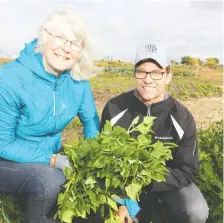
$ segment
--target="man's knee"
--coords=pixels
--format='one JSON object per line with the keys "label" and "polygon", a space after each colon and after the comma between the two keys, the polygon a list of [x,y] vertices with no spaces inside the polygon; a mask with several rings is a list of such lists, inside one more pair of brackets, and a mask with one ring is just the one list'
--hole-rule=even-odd
{"label": "man's knee", "polygon": [[194,204],[187,208],[187,213],[189,220],[190,223],[205,223],[207,218],[208,218],[209,213],[209,209],[207,204],[204,199],[200,201],[196,201]]}
{"label": "man's knee", "polygon": [[179,220],[174,222],[202,223],[204,223],[208,217],[208,206],[206,201],[200,191],[196,185],[192,183],[190,186],[182,188],[178,190],[167,193],[162,195],[161,198],[165,205],[164,212],[164,216],[169,216],[173,219],[177,219]]}
{"label": "man's knee", "polygon": [[[195,184],[191,184],[188,191],[185,191],[186,205],[187,206],[186,209],[190,223],[204,223],[208,217],[209,211],[209,209],[207,203],[202,194],[198,188]],[[187,193],[189,194],[187,197]]]}

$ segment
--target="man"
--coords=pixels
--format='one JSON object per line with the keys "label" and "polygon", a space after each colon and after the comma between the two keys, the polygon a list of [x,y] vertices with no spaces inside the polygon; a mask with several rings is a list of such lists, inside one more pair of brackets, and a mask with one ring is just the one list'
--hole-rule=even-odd
{"label": "man", "polygon": [[[179,147],[173,150],[173,160],[167,162],[166,165],[169,171],[166,177],[166,182],[153,182],[145,188],[141,195],[139,204],[141,209],[137,216],[141,223],[149,222],[150,216],[150,212],[154,212],[154,209],[170,223],[204,223],[208,216],[208,206],[202,194],[194,183],[199,169],[199,163],[197,143],[196,127],[194,119],[191,113],[180,103],[166,92],[166,87],[170,82],[172,77],[166,49],[162,45],[155,43],[141,44],[137,50],[135,62],[135,67],[136,89],[122,94],[109,100],[102,112],[101,130],[108,119],[113,124],[128,129],[133,119],[138,115],[142,121],[144,116],[156,116],[153,128],[154,133],[153,138],[154,142],[158,140],[165,142],[172,142],[177,144]],[[126,217],[125,212],[120,216]],[[152,223],[157,223],[152,218]]]}

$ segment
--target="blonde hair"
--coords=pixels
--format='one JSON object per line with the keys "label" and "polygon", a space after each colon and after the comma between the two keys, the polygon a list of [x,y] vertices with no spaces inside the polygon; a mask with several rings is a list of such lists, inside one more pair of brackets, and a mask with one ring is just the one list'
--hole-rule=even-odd
{"label": "blonde hair", "polygon": [[93,68],[92,54],[90,40],[82,19],[81,18],[74,10],[68,9],[63,9],[53,13],[53,14],[48,17],[46,21],[42,24],[39,30],[38,37],[38,41],[35,50],[36,53],[41,52],[43,52],[43,48],[47,38],[46,37],[47,34],[45,30],[50,30],[53,26],[57,25],[57,27],[61,25],[69,25],[75,35],[77,39],[78,40],[82,41],[83,46],[83,50],[81,51],[80,56],[78,60],[70,70],[70,73],[73,79],[78,81],[82,80],[86,80],[90,77],[92,76],[92,66]]}

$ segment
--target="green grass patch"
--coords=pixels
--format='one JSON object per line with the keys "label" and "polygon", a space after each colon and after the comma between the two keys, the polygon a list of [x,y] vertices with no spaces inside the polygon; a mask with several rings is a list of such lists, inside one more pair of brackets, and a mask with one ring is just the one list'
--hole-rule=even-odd
{"label": "green grass patch", "polygon": [[119,94],[130,90],[135,88],[135,80],[133,76],[132,77],[128,76],[120,77],[113,77],[115,76],[109,77],[100,76],[98,77],[92,78],[90,81],[92,88],[106,90],[110,90],[108,91],[112,94]]}
{"label": "green grass patch", "polygon": [[173,72],[173,76],[185,77],[186,76],[195,76],[195,73],[193,71],[183,70],[177,70]]}

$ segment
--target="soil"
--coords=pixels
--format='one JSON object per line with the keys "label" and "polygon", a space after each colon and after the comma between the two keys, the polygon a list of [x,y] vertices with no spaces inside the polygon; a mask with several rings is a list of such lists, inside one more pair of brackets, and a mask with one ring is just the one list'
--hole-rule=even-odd
{"label": "soil", "polygon": [[197,125],[197,127],[204,129],[206,129],[212,122],[219,121],[223,119],[223,97],[210,97],[212,98],[207,98],[193,99],[190,101],[186,101],[182,102],[188,109],[193,115],[196,121]]}

